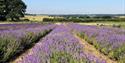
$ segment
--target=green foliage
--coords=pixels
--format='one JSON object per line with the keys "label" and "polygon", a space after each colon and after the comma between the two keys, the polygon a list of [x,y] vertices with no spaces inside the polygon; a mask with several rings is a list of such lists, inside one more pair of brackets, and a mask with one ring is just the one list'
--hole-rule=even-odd
{"label": "green foliage", "polygon": [[17,42],[16,39],[10,36],[5,36],[7,37],[2,37],[4,38],[0,37],[0,53],[2,53],[0,58],[0,62],[3,62],[7,60],[5,59],[7,59],[12,55],[14,54],[16,49],[19,47],[20,43],[21,42]]}
{"label": "green foliage", "polygon": [[12,35],[8,35],[0,36],[0,63],[2,62],[6,62],[7,61],[18,53],[19,53],[26,49],[30,47],[40,39],[50,32],[52,30],[48,30],[47,32],[47,30],[43,32],[38,32],[40,33],[36,34],[32,32],[27,32],[26,35],[22,36],[19,38],[18,38],[14,36],[12,38]]}
{"label": "green foliage", "polygon": [[110,51],[109,56],[110,57],[114,59],[120,60],[120,59],[124,58],[125,52],[125,46],[124,45],[114,50]]}
{"label": "green foliage", "polygon": [[124,57],[122,57],[119,61],[119,63],[125,63],[125,59],[125,55],[123,55]]}
{"label": "green foliage", "polygon": [[104,53],[106,55],[110,54],[109,53],[108,49],[110,48],[107,47],[102,48],[100,49],[102,53]]}
{"label": "green foliage", "polygon": [[110,47],[112,45],[108,44],[110,45],[106,45],[106,47],[101,47],[101,45],[92,37],[87,38],[89,37],[83,33],[79,33],[78,36],[81,36],[79,37],[83,38],[89,43],[95,46],[95,48],[99,50],[101,52],[106,55],[108,55],[108,57],[110,57],[112,59],[117,60],[121,63],[125,63],[125,45],[124,43],[121,47],[113,49]]}
{"label": "green foliage", "polygon": [[71,57],[73,56],[65,52],[54,52],[51,57],[50,59],[50,63],[87,63],[87,60],[83,59],[79,60],[73,59],[75,58]]}
{"label": "green foliage", "polygon": [[5,18],[13,20],[19,20],[20,17],[23,17],[26,9],[26,5],[25,4],[22,0],[0,0],[0,20],[2,16],[2,18]]}
{"label": "green foliage", "polygon": [[0,0],[0,20],[5,20],[5,8],[6,8],[5,4],[5,0]]}
{"label": "green foliage", "polygon": [[124,22],[125,20],[125,19],[115,18],[113,18],[113,19],[107,16],[102,17],[104,18],[86,18],[88,17],[84,18],[79,17],[77,18],[72,17],[68,18],[63,17],[65,18],[45,18],[44,17],[43,22],[68,22],[81,23],[81,22],[84,23],[97,22]]}

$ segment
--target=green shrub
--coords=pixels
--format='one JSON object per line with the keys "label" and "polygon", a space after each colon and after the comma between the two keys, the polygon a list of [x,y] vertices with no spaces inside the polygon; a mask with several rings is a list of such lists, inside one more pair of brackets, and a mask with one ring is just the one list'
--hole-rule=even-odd
{"label": "green shrub", "polygon": [[81,60],[77,60],[72,57],[73,56],[68,53],[64,52],[54,52],[51,57],[50,59],[50,63],[87,63],[87,60],[83,59]]}
{"label": "green shrub", "polygon": [[19,38],[15,37],[12,35],[10,35],[12,34],[3,36],[1,37],[0,35],[0,63],[3,62],[9,61],[10,59],[11,58],[16,55],[16,54],[21,52],[25,50],[24,49],[28,48],[38,41],[40,39],[50,32],[52,30],[45,30],[47,31],[42,31],[38,33],[30,32],[25,32],[27,33]]}
{"label": "green shrub", "polygon": [[110,57],[114,59],[119,60],[125,56],[123,56],[125,53],[125,46],[124,45],[120,47],[115,49],[115,50],[110,51],[109,56]]}
{"label": "green shrub", "polygon": [[20,42],[19,42],[14,38],[10,36],[9,36],[2,38],[0,36],[0,48],[2,53],[0,58],[0,62],[2,61],[6,61],[9,57],[10,59],[10,56],[14,55],[20,44]]}
{"label": "green shrub", "polygon": [[[78,36],[81,36],[79,37],[83,38],[89,43],[95,46],[95,48],[99,50],[101,52],[106,55],[108,55],[108,57],[110,57],[112,59],[117,60],[121,63],[125,63],[125,45],[124,43],[121,47],[113,49],[111,48],[111,44],[104,44],[106,45],[102,47],[102,45],[97,42],[95,38],[92,37],[88,38],[88,36],[83,33],[79,33]],[[104,43],[106,43],[105,41]]]}

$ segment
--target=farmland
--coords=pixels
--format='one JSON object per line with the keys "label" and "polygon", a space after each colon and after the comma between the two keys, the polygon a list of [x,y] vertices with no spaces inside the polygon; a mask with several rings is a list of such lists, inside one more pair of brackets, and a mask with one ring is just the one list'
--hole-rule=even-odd
{"label": "farmland", "polygon": [[26,24],[22,23],[24,24],[1,24],[0,27],[0,63],[24,63],[124,63],[125,56],[125,29],[123,28],[117,28],[109,26],[105,26],[89,25],[82,25],[74,23],[66,23],[48,24],[44,24],[36,23]]}
{"label": "farmland", "polygon": [[29,19],[31,21],[43,21],[43,18],[52,18],[54,17],[44,16],[27,16],[27,15],[22,19]]}
{"label": "farmland", "polygon": [[0,63],[125,63],[125,8],[124,6],[125,2],[122,0],[101,0],[103,1],[97,0],[92,0],[94,1],[88,0],[57,0],[37,0],[39,1],[31,0],[0,0]]}

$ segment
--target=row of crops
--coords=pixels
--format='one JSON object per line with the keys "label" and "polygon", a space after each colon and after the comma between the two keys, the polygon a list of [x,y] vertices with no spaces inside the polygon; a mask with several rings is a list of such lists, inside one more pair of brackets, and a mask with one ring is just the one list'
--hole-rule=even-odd
{"label": "row of crops", "polygon": [[125,30],[123,29],[117,28],[105,27],[91,26],[87,26],[79,25],[73,24],[75,25],[70,25],[70,27],[72,27],[75,31],[79,32],[78,35],[79,36],[84,39],[89,43],[95,46],[96,50],[97,49],[102,53],[109,57],[110,59],[118,61],[118,62],[123,63],[125,62]]}
{"label": "row of crops", "polygon": [[17,55],[24,51],[25,49],[30,48],[30,46],[34,45],[34,43],[35,43],[40,39],[50,32],[54,27],[53,25],[45,25],[43,26],[39,24],[2,24],[4,25],[0,25],[0,63],[10,61],[10,58],[12,58]]}
{"label": "row of crops", "polygon": [[[125,31],[124,29],[107,27],[93,26],[88,26],[76,24],[71,23],[73,24],[62,24],[58,25],[54,24],[48,24],[44,25],[40,24],[8,24],[0,25],[0,63],[2,62],[5,63],[15,56],[21,52],[22,52],[31,46],[30,50],[27,53],[20,57],[18,58],[22,58],[20,60],[16,59],[18,61],[12,61],[12,63],[111,63],[106,60],[106,59],[98,57],[96,56],[98,55],[94,55],[85,51],[85,47],[75,35],[76,35],[81,38],[87,40],[85,41],[94,46],[95,46],[96,49],[106,56],[111,60],[117,62],[123,63],[125,62],[124,58],[125,60]],[[32,46],[33,45],[35,46]]]}
{"label": "row of crops", "polygon": [[80,44],[78,39],[73,36],[73,33],[70,32],[73,31],[69,28],[63,25],[58,25],[60,26],[56,26],[58,27],[56,28],[42,40],[41,40],[37,43],[35,47],[32,48],[30,52],[32,52],[32,53],[25,56],[24,56],[22,60],[16,63],[90,63],[94,62],[103,63],[103,62],[105,63],[106,61],[102,59],[98,58],[93,55],[85,53],[84,50],[84,46],[81,44]]}

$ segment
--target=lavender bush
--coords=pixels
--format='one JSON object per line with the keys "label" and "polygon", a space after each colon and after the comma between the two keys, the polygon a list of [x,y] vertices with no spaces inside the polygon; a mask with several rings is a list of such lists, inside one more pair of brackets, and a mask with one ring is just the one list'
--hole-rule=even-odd
{"label": "lavender bush", "polygon": [[80,42],[79,44],[79,40],[75,37],[74,36],[71,31],[73,31],[67,27],[63,25],[59,25],[61,26],[58,26],[48,35],[42,40],[37,43],[31,50],[31,52],[30,50],[31,54],[26,54],[23,58],[23,59],[16,63],[90,63],[94,62],[99,63],[105,63],[105,60],[100,60],[102,59],[93,56],[93,55],[85,53],[84,51],[84,47]]}
{"label": "lavender bush", "polygon": [[[31,45],[35,43],[35,44],[28,52],[21,57],[21,60],[20,60],[15,63],[105,63],[107,62],[105,58],[105,61],[104,58],[100,58],[100,55],[99,57],[86,51],[85,50],[84,44],[81,43],[80,38],[79,40],[77,36],[76,38],[76,34],[87,41],[89,43],[92,45],[94,45],[97,49],[98,50],[103,53],[107,56],[120,62],[120,63],[124,63],[125,55],[125,31],[124,29],[107,27],[101,26],[103,27],[95,26],[88,26],[76,24],[69,24],[57,25],[51,24],[47,25],[35,24],[26,24],[28,25],[22,24],[15,24],[11,25],[7,24],[9,25],[0,25],[0,61],[2,62],[6,62],[9,58],[13,56],[17,53],[25,49],[26,47]],[[45,35],[47,35],[43,38],[41,38]],[[49,34],[47,33],[50,32]],[[36,43],[34,42],[38,42]]]}
{"label": "lavender bush", "polygon": [[[26,47],[31,45],[34,44],[34,43],[45,35],[52,30],[53,27],[54,29],[54,25],[50,25],[42,26],[36,24],[32,25],[34,24],[30,25],[16,25],[18,27],[14,27],[16,26],[14,25],[10,25],[9,29],[7,29],[6,28],[8,28],[8,25],[1,25],[0,26],[3,26],[5,29],[3,30],[0,30],[0,62],[4,62],[3,63],[7,61],[8,59],[9,61],[9,58],[15,55],[15,54],[20,52],[24,50]],[[15,29],[15,28],[19,28],[20,29]]]}
{"label": "lavender bush", "polygon": [[106,55],[107,55],[111,58],[117,60],[122,60],[120,59],[125,58],[124,54],[125,56],[125,30],[123,29],[117,28],[105,27],[91,26],[87,26],[75,24],[70,24],[72,25],[68,25],[76,31],[76,32],[80,31],[79,32],[78,34],[88,42],[93,45],[99,50]]}

